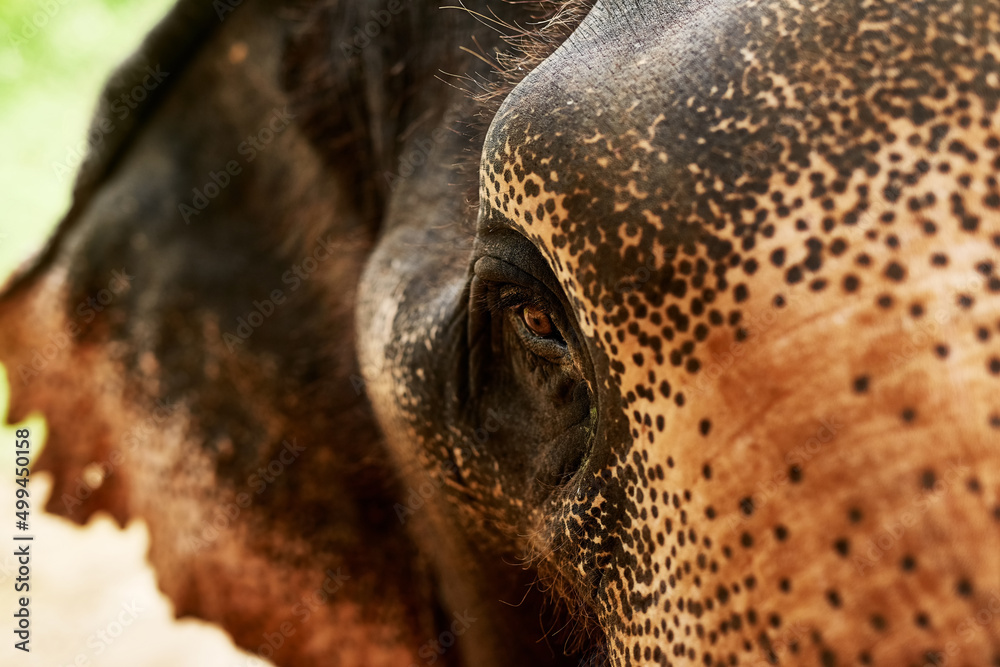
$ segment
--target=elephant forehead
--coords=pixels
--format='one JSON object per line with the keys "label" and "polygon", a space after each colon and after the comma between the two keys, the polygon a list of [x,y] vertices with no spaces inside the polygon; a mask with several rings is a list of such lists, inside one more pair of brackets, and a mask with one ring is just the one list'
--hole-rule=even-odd
{"label": "elephant forehead", "polygon": [[[687,3],[682,8],[597,6],[567,43],[515,89],[493,121],[481,161],[481,201],[486,215],[518,228],[538,244],[576,305],[585,334],[637,340],[657,362],[684,357],[684,367],[694,374],[705,362],[690,354],[716,329],[740,337],[739,322],[751,309],[781,308],[792,293],[802,293],[808,306],[781,320],[792,329],[827,308],[841,308],[846,298],[917,306],[927,289],[953,299],[957,289],[997,286],[988,261],[998,241],[990,221],[999,203],[992,168],[999,144],[992,121],[1000,92],[997,46],[984,27],[997,20],[995,8],[977,7],[939,14],[882,3],[846,3],[808,12],[792,3]],[[830,51],[818,52],[816,39],[825,39]]]}

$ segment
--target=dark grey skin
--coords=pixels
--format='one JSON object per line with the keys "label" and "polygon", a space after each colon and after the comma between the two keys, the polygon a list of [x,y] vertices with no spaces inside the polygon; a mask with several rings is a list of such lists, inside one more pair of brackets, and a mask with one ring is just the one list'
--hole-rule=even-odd
{"label": "dark grey skin", "polygon": [[[998,3],[773,2],[488,3],[509,33],[528,25],[524,56],[471,13],[412,2],[390,17],[376,1],[285,9],[247,2],[220,23],[212,11],[182,3],[172,21],[177,33],[146,51],[175,61],[178,72],[114,149],[84,170],[75,206],[47,252],[10,285],[0,304],[0,355],[14,379],[11,420],[40,408],[50,421],[51,440],[39,466],[56,474],[51,509],[82,519],[98,508],[149,521],[161,584],[184,612],[219,622],[252,651],[277,631],[284,637],[273,658],[282,665],[1000,665],[1000,251]],[[121,265],[135,275],[128,290],[20,387],[18,366],[31,367],[37,333],[65,331],[79,303]],[[186,225],[177,208],[235,153],[246,171]],[[295,121],[250,163],[236,148],[286,103]],[[100,489],[74,504],[75,484],[87,466],[112,461],[123,450]],[[288,298],[243,340],[238,321],[277,288]],[[338,249],[303,278],[292,270],[331,236]],[[213,537],[205,530],[242,492],[254,500]],[[304,620],[295,606],[320,588],[329,592]],[[503,62],[503,75],[461,47]],[[353,43],[374,12],[386,20]],[[267,465],[296,457],[268,478]]]}

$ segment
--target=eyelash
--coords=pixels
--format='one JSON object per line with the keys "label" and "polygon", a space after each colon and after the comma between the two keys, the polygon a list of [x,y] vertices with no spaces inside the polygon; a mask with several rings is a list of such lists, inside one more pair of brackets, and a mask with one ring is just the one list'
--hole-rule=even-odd
{"label": "eyelash", "polygon": [[[549,302],[536,294],[520,290],[509,285],[496,287],[497,296],[489,301],[489,308],[493,317],[501,317],[512,311],[519,317],[523,317],[522,310],[527,307],[533,307],[541,309],[548,313],[552,312]],[[555,318],[550,316],[553,321],[554,333],[553,337],[541,337],[528,330],[528,334],[541,341],[555,342],[562,345],[566,344],[555,323]]]}

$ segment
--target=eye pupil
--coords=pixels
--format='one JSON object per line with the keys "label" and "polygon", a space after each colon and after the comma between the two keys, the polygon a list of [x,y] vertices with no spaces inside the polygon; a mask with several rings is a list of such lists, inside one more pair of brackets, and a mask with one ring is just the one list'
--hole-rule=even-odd
{"label": "eye pupil", "polygon": [[536,335],[542,337],[550,336],[554,330],[553,324],[548,314],[543,310],[534,306],[525,306],[523,310],[523,319],[528,328]]}

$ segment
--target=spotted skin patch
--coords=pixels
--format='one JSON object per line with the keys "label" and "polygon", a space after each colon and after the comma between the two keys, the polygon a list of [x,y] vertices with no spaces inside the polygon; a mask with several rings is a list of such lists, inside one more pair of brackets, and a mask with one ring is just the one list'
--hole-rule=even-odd
{"label": "spotted skin patch", "polygon": [[611,443],[601,493],[567,498],[536,539],[547,545],[573,545],[553,567],[592,600],[614,664],[943,664],[992,664],[1000,655],[1000,625],[967,623],[1000,588],[1000,539],[992,513],[1000,493],[996,426],[1000,357],[993,334],[1000,310],[998,203],[1000,52],[989,26],[1000,27],[1000,9],[988,3],[924,3],[919,10],[891,3],[756,3],[596,9],[562,48],[515,89],[495,119],[483,152],[480,199],[485,215],[526,235],[547,259],[568,297],[594,357],[606,359],[611,379],[597,401],[619,405],[631,436]]}

